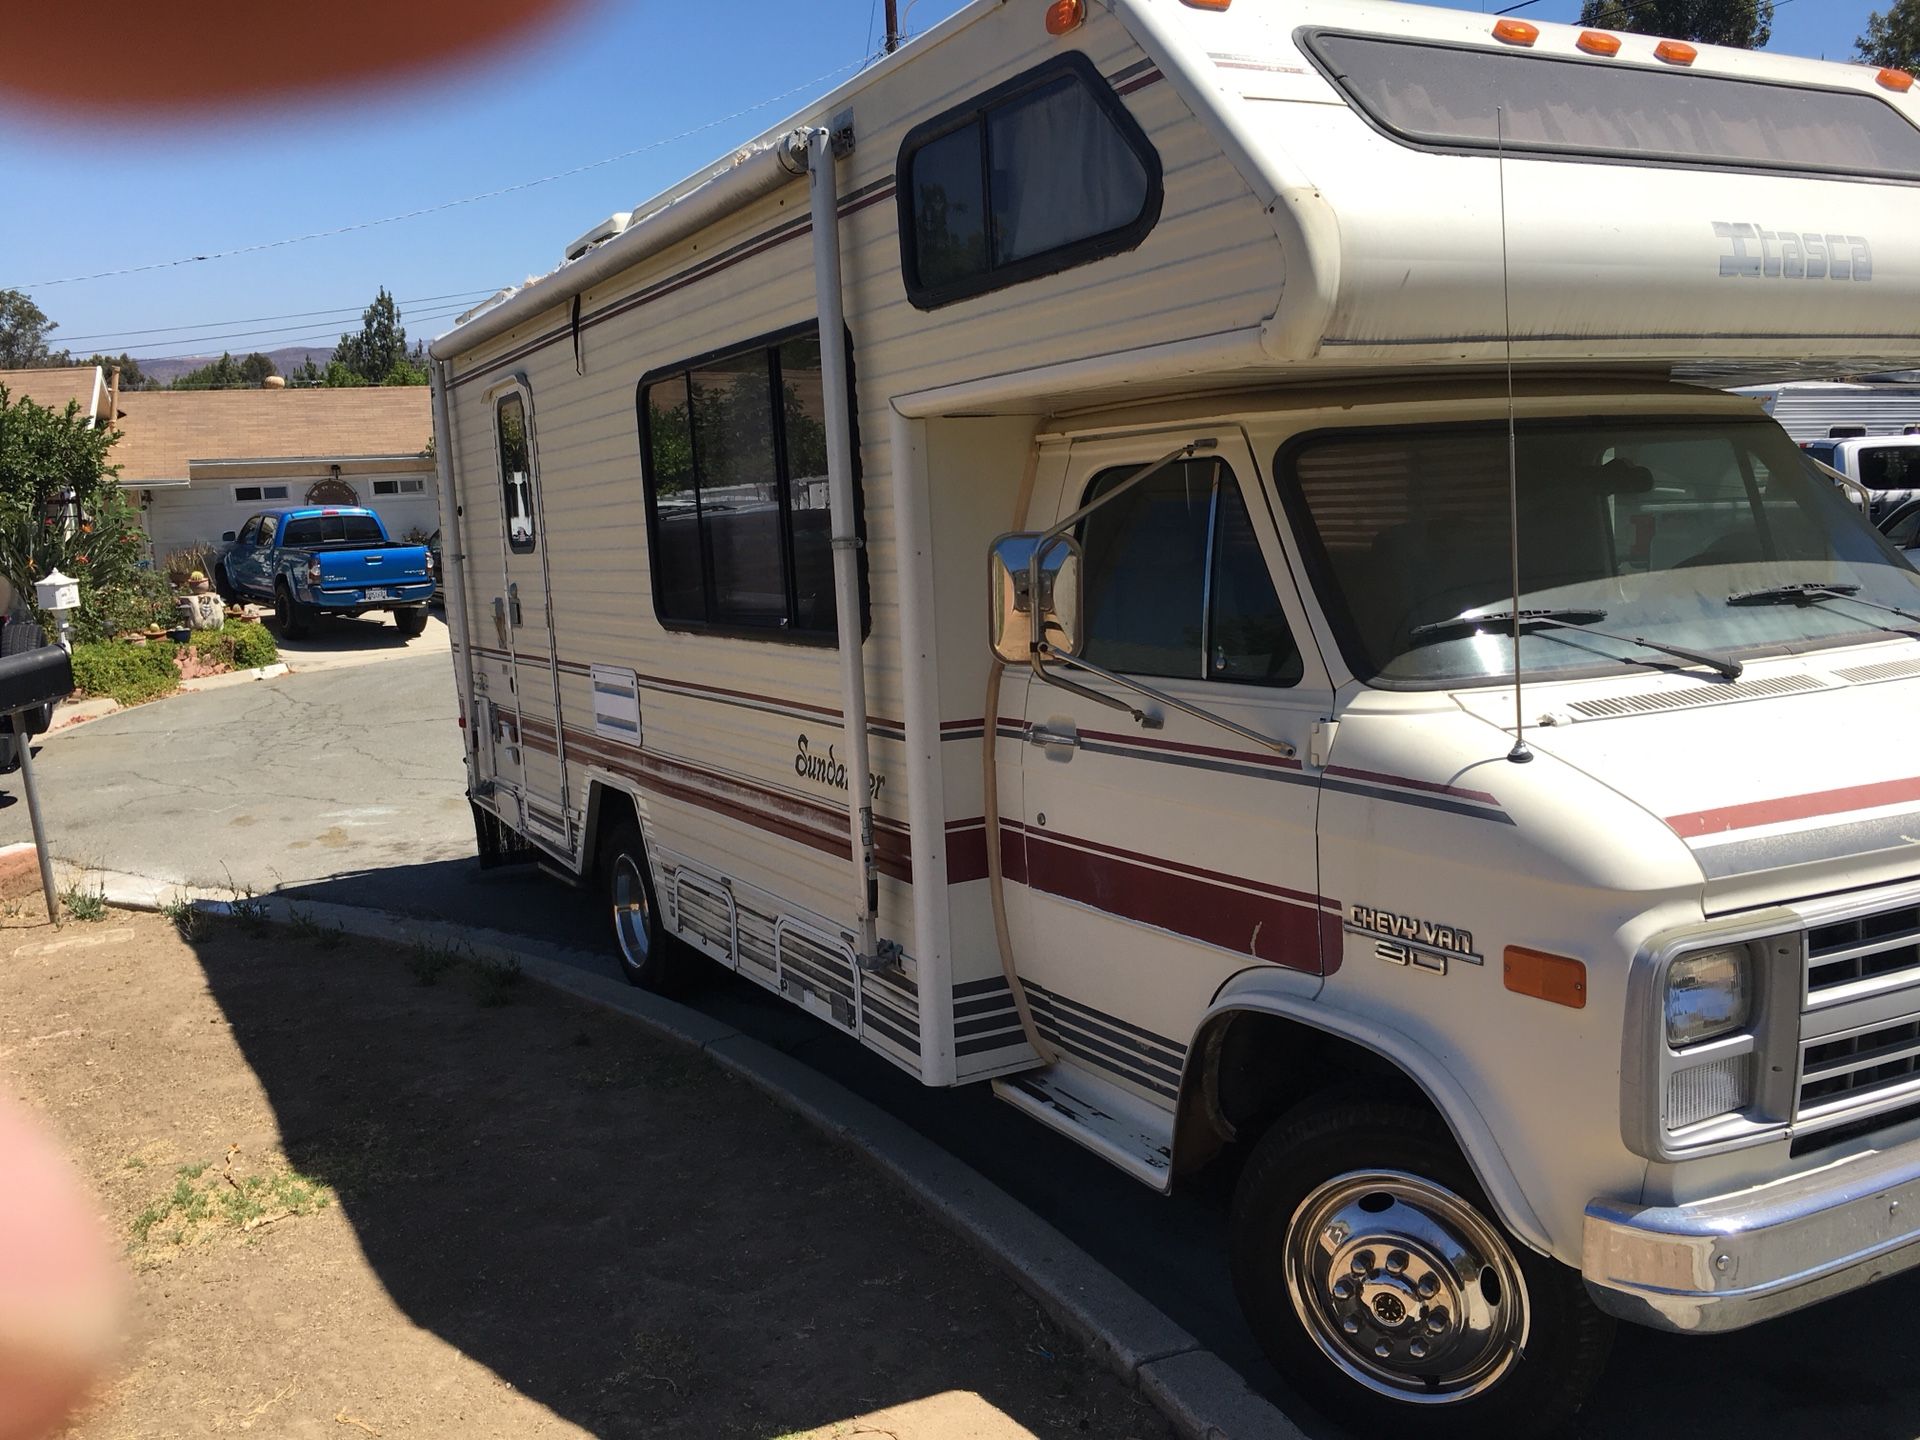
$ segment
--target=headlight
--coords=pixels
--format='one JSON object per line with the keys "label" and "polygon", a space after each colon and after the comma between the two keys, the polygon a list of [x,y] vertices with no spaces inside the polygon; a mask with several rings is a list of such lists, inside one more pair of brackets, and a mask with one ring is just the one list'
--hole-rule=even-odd
{"label": "headlight", "polygon": [[1668,968],[1665,1010],[1668,1042],[1677,1049],[1688,1046],[1740,1029],[1748,1023],[1752,1010],[1751,956],[1746,945],[1693,952],[1676,958]]}

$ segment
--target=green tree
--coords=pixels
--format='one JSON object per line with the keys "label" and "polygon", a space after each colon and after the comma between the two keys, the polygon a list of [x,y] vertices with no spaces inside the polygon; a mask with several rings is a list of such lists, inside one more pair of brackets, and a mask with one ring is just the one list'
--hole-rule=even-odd
{"label": "green tree", "polygon": [[120,385],[121,391],[142,390],[150,387],[154,382],[142,370],[138,362],[128,355],[109,356],[96,353],[84,359],[74,359],[71,363],[83,366],[97,366],[107,371],[117,366],[121,370]]}
{"label": "green tree", "polygon": [[1869,15],[1865,32],[1856,43],[1856,54],[1863,63],[1908,70],[1920,69],[1920,0],[1895,0],[1885,12],[1874,12]]}
{"label": "green tree", "polygon": [[[423,370],[418,380],[411,378],[406,332],[400,321],[400,314],[391,294],[382,286],[373,302],[364,312],[361,329],[356,333],[342,334],[329,366],[338,365],[357,376],[360,384],[426,384]],[[388,379],[396,375],[408,378]]]}
{"label": "green tree", "polygon": [[259,352],[252,352],[242,359],[239,366],[243,378],[246,384],[256,387],[262,384],[264,380],[279,373],[275,364],[269,356]]}
{"label": "green tree", "polygon": [[67,363],[64,353],[52,351],[46,339],[57,327],[28,295],[16,289],[0,290],[0,369],[31,369]]}
{"label": "green tree", "polygon": [[1770,38],[1776,0],[1583,0],[1579,21],[1583,26],[1653,35],[1753,50],[1765,46]]}
{"label": "green tree", "polygon": [[92,639],[116,629],[143,626],[165,615],[171,604],[164,580],[147,568],[144,539],[136,509],[121,488],[107,456],[120,432],[93,427],[75,402],[58,412],[23,398],[17,401],[0,385],[0,573],[30,606],[34,582],[57,567],[79,581],[82,606],[74,625],[81,639]]}
{"label": "green tree", "polygon": [[178,376],[169,388],[179,390],[237,389],[246,387],[247,382],[240,363],[235,361],[230,353],[223,353],[218,360]]}

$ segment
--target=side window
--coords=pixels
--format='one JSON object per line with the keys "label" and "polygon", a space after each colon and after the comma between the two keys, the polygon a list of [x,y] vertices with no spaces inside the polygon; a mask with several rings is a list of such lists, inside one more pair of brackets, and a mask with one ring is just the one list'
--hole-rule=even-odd
{"label": "side window", "polygon": [[260,523],[260,529],[256,544],[263,546],[273,545],[279,521],[273,516],[262,516]]}
{"label": "side window", "polygon": [[1884,446],[1860,449],[1858,455],[1860,480],[1868,489],[1876,491],[1906,490],[1920,488],[1920,446]]}
{"label": "side window", "polygon": [[1151,144],[1104,78],[1084,56],[1074,53],[1036,68],[910,131],[903,145],[896,174],[905,285],[914,306],[930,309],[1131,249],[1154,227],[1162,202],[1160,161]]}
{"label": "side window", "polygon": [[829,639],[836,635],[823,377],[818,333],[811,329],[691,363],[641,382],[638,399],[657,616],[668,626]]}
{"label": "side window", "polygon": [[[1079,536],[1085,550],[1086,602],[1083,652],[1090,661],[1116,671],[1150,677],[1219,680],[1233,683],[1290,686],[1301,680],[1304,666],[1261,552],[1238,481],[1224,461],[1205,459],[1176,463],[1085,519]],[[1097,474],[1087,492],[1088,501],[1112,490],[1134,470],[1120,467]]]}
{"label": "side window", "polygon": [[235,542],[236,546],[251,546],[257,543],[261,517],[253,516],[245,523],[238,534]]}
{"label": "side window", "polygon": [[536,545],[535,508],[533,490],[534,480],[524,398],[516,392],[508,394],[499,401],[496,414],[504,511],[506,517],[509,549],[517,553],[531,553]]}

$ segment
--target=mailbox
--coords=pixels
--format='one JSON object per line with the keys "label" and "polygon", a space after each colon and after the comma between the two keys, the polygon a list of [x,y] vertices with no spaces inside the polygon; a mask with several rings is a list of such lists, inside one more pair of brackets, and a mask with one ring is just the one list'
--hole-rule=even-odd
{"label": "mailbox", "polygon": [[36,600],[42,610],[58,614],[79,608],[79,587],[77,581],[56,569],[35,584]]}
{"label": "mailbox", "polygon": [[66,697],[73,688],[72,658],[62,646],[50,645],[10,656],[0,657],[0,715],[9,716],[55,702]]}

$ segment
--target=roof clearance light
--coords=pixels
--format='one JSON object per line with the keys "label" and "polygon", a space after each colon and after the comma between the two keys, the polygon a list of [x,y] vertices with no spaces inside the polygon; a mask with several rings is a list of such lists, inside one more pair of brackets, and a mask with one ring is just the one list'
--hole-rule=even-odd
{"label": "roof clearance light", "polygon": [[1876,78],[1881,86],[1902,93],[1909,91],[1914,83],[1914,76],[1907,72],[1893,68],[1881,68]]}
{"label": "roof clearance light", "polygon": [[1045,23],[1048,34],[1057,36],[1066,34],[1081,25],[1086,17],[1084,0],[1056,0],[1047,7]]}
{"label": "roof clearance light", "polygon": [[1507,43],[1524,46],[1532,46],[1538,38],[1539,31],[1537,26],[1529,22],[1511,19],[1500,19],[1493,27],[1494,38]]}
{"label": "roof clearance light", "polygon": [[1581,32],[1576,42],[1578,48],[1588,53],[1601,56],[1614,56],[1620,51],[1622,42],[1618,36],[1602,32],[1589,30]]}
{"label": "roof clearance light", "polygon": [[1226,11],[1231,4],[1231,0],[1182,0],[1185,4],[1192,8],[1215,11]]}
{"label": "roof clearance light", "polygon": [[1671,40],[1663,40],[1655,47],[1654,54],[1659,60],[1678,65],[1691,65],[1698,54],[1696,47],[1683,42]]}

